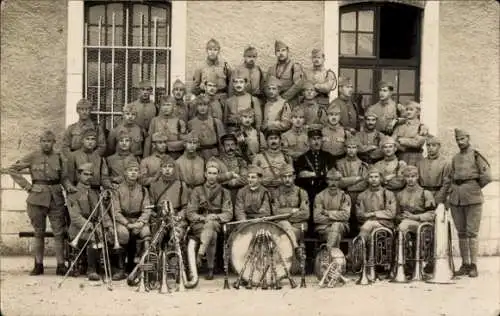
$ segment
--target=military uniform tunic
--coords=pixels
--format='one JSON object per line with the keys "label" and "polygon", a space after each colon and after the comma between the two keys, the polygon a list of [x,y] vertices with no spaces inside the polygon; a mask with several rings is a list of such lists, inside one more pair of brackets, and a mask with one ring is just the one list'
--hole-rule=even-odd
{"label": "military uniform tunic", "polygon": [[279,175],[280,170],[284,165],[292,163],[290,158],[284,152],[280,150],[276,151],[267,150],[255,156],[253,164],[260,167],[263,171],[262,178],[262,185],[272,192],[271,193],[281,185],[281,179]]}
{"label": "military uniform tunic", "polygon": [[266,188],[261,185],[254,189],[251,189],[248,185],[238,191],[235,206],[235,218],[237,221],[241,220],[252,219],[269,216],[271,215],[272,199],[271,194]]}
{"label": "military uniform tunic", "polygon": [[254,126],[259,130],[261,129],[262,121],[262,107],[259,99],[252,95],[248,93],[239,93],[233,92],[232,96],[226,100],[226,111],[227,115],[225,123],[238,124],[239,120],[239,112],[250,108],[254,110]]}
{"label": "military uniform tunic", "polygon": [[157,109],[154,103],[149,101],[144,103],[140,100],[137,100],[131,103],[131,104],[137,111],[136,123],[144,130],[147,130],[153,117],[157,116]]}
{"label": "military uniform tunic", "polygon": [[111,189],[111,182],[109,176],[109,170],[105,158],[101,157],[97,151],[87,152],[82,149],[72,152],[68,158],[68,177],[72,184],[76,185],[78,182],[78,170],[80,166],[86,163],[92,163],[93,169],[93,176],[90,182],[90,185],[93,190],[99,190],[101,185],[106,189]]}
{"label": "military uniform tunic", "polygon": [[118,138],[121,132],[125,132],[129,135],[131,139],[130,152],[137,157],[143,157],[143,147],[146,136],[145,130],[138,124],[133,123],[131,124],[121,124],[111,130],[108,136],[108,149],[110,153],[115,153],[118,142]]}
{"label": "military uniform tunic", "polygon": [[403,231],[411,231],[416,232],[417,229],[421,222],[433,222],[435,217],[435,211],[436,205],[432,193],[418,186],[410,187],[406,186],[403,190],[397,193],[396,197],[398,204],[398,214],[402,214],[404,212],[408,212],[419,217],[416,219],[410,219],[406,218],[401,220],[398,227]]}
{"label": "military uniform tunic", "polygon": [[[258,98],[264,98],[264,80],[265,80],[263,72],[260,66],[248,67],[245,65],[239,65],[232,73],[237,73],[247,79],[247,83],[245,91]],[[232,80],[230,80],[230,91],[233,91],[232,86]]]}
{"label": "military uniform tunic", "polygon": [[329,104],[329,92],[335,89],[337,84],[335,74],[330,69],[326,69],[324,66],[320,68],[316,68],[308,69],[304,71],[304,75],[305,79],[312,82],[315,86],[317,94],[316,98],[319,103],[325,106]]}
{"label": "military uniform tunic", "polygon": [[298,106],[304,110],[305,120],[305,125],[320,124],[325,124],[327,116],[325,108],[327,107],[314,100],[305,100]]}
{"label": "military uniform tunic", "polygon": [[200,146],[200,154],[206,161],[211,157],[219,155],[219,140],[221,136],[225,134],[224,126],[220,120],[215,118],[209,117],[201,119],[199,116],[194,118],[188,122],[188,130],[193,131],[199,136]]}
{"label": "military uniform tunic", "polygon": [[332,101],[331,106],[338,106],[340,109],[340,123],[343,127],[351,129],[359,129],[358,115],[356,109],[356,107],[350,98],[346,100],[339,97]]}
{"label": "military uniform tunic", "polygon": [[398,115],[398,111],[402,111],[403,107],[401,104],[396,104],[395,100],[389,99],[385,105],[379,102],[368,107],[367,112],[370,111],[377,115],[376,129],[381,132],[387,135],[391,135],[392,131],[391,125],[393,120],[397,119]]}
{"label": "military uniform tunic", "polygon": [[262,129],[264,130],[271,122],[275,123],[279,126],[279,130],[283,132],[288,130],[291,126],[291,108],[285,99],[279,97],[274,101],[269,100],[265,103],[263,113],[263,118]]}
{"label": "military uniform tunic", "polygon": [[217,77],[217,93],[227,93],[227,87],[228,79],[230,75],[231,71],[229,66],[226,61],[219,58],[214,61],[210,60],[207,58],[204,64],[195,70],[193,78],[193,94],[198,95],[205,91],[205,83],[209,77]]}
{"label": "military uniform tunic", "polygon": [[449,180],[449,176],[451,171],[451,163],[441,156],[433,157],[427,156],[427,157],[419,161],[417,165],[419,172],[419,183],[424,189],[433,193],[436,204],[445,203],[447,194],[446,190],[450,186],[446,184]]}
{"label": "military uniform tunic", "polygon": [[162,133],[167,136],[167,153],[175,159],[181,155],[184,148],[183,137],[187,131],[187,127],[186,122],[182,120],[177,117],[169,116],[159,116],[152,119],[149,128],[149,136],[146,143],[145,150],[145,157],[148,157],[152,152],[152,143],[151,136],[158,132]]}
{"label": "military uniform tunic", "polygon": [[120,151],[106,158],[110,173],[110,178],[111,182],[115,184],[119,184],[123,182],[125,174],[125,169],[126,171],[125,165],[126,161],[133,158],[140,162],[136,157],[129,152],[120,152]]}
{"label": "military uniform tunic", "polygon": [[285,152],[291,157],[295,159],[309,150],[309,145],[307,132],[304,127],[299,129],[293,128],[288,131],[282,134],[282,147]]}
{"label": "military uniform tunic", "polygon": [[325,125],[322,131],[324,140],[322,149],[328,152],[332,155],[337,159],[342,158],[345,154],[345,145],[344,145],[346,138],[347,132],[342,125],[333,126],[330,124],[325,124]]}
{"label": "military uniform tunic", "polygon": [[400,190],[405,186],[405,182],[403,174],[404,169],[406,166],[405,162],[394,157],[388,159],[386,158],[382,160],[375,163],[374,167],[382,172],[383,175],[382,184],[386,189],[396,192]]}
{"label": "military uniform tunic", "polygon": [[205,161],[202,157],[197,155],[193,157],[189,157],[185,152],[183,155],[179,157],[176,161],[176,167],[179,173],[178,174],[179,179],[186,183],[187,186],[191,189],[204,183],[205,179],[204,172],[205,174]]}
{"label": "military uniform tunic", "polygon": [[[380,227],[386,227],[390,229],[394,228],[394,221],[397,210],[397,202],[394,193],[381,187],[376,188],[369,188],[358,195],[356,206],[356,213],[358,220],[362,225],[360,228],[360,235],[368,239],[373,230]],[[369,212],[374,212],[375,214],[374,218],[367,218],[365,214]]]}
{"label": "military uniform tunic", "polygon": [[101,126],[99,126],[89,119],[85,121],[79,121],[68,126],[64,134],[62,142],[62,152],[65,157],[68,157],[70,152],[80,149],[82,146],[82,135],[84,131],[89,129],[97,131],[97,150],[100,155],[104,156],[106,149],[106,140],[104,130]]}
{"label": "military uniform tunic", "polygon": [[295,100],[299,93],[301,88],[300,84],[304,77],[302,68],[300,64],[293,62],[289,59],[283,63],[278,63],[270,67],[267,72],[268,76],[273,76],[280,80],[280,85],[279,89],[281,97],[288,101],[290,101],[294,104],[296,104],[296,100]]}
{"label": "military uniform tunic", "polygon": [[282,185],[275,191],[272,208],[274,215],[289,214],[291,213],[293,209],[299,209],[299,211],[291,215],[288,219],[279,221],[278,223],[287,233],[291,238],[295,248],[297,247],[301,232],[301,225],[306,232],[308,228],[309,211],[310,209],[307,193],[305,190],[295,185],[289,187]]}
{"label": "military uniform tunic", "polygon": [[380,141],[384,135],[380,132],[376,130],[370,131],[362,129],[356,134],[356,138],[359,140],[360,144],[358,151],[358,155],[360,159],[369,164],[373,164],[383,159],[384,155],[380,147]]}
{"label": "military uniform tunic", "polygon": [[149,186],[159,178],[161,170],[161,165],[162,161],[167,155],[156,152],[150,156],[145,158],[141,160],[140,165],[140,173],[139,182],[145,186]]}
{"label": "military uniform tunic", "polygon": [[399,152],[399,159],[405,161],[408,165],[412,165],[416,166],[419,161],[423,158],[422,154],[425,141],[425,136],[421,136],[426,134],[426,127],[422,125],[418,119],[414,119],[412,120],[408,120],[404,123],[400,125],[396,126],[392,136],[396,141]]}

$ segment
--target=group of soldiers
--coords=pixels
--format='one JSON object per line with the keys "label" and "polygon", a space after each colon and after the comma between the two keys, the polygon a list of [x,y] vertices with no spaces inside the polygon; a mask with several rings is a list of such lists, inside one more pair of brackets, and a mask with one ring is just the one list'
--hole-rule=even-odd
{"label": "group of soldiers", "polygon": [[[244,50],[244,64],[232,70],[219,56],[220,44],[212,38],[207,44],[207,60],[195,73],[191,90],[178,79],[173,86],[172,95],[164,96],[156,103],[150,101],[152,89],[150,82],[141,82],[139,99],[123,106],[123,121],[108,133],[91,119],[91,104],[83,98],[77,105],[79,121],[69,126],[64,134],[61,154],[54,151],[55,135],[50,130],[40,136],[41,149],[28,154],[10,167],[9,172],[17,183],[28,192],[28,214],[35,231],[35,263],[31,275],[43,274],[44,233],[47,215],[54,233],[58,275],[64,275],[67,269],[63,252],[66,230],[71,240],[76,236],[102,197],[101,190],[109,191],[115,225],[109,215],[101,220],[110,237],[116,232],[120,245],[128,250],[133,240],[142,240],[146,249],[151,237],[150,220],[157,215],[149,206],[169,199],[175,211],[181,236],[188,229],[199,240],[198,263],[208,265],[207,278],[212,280],[218,235],[224,223],[281,214],[291,214],[288,218],[277,223],[287,232],[296,248],[302,226],[312,235],[316,235],[330,248],[338,247],[343,237],[349,232],[369,238],[371,230],[380,227],[415,231],[420,222],[433,221],[436,205],[442,203],[449,206],[459,235],[462,264],[458,273],[477,277],[478,234],[483,200],[481,189],[492,180],[487,160],[470,146],[468,132],[456,128],[455,138],[460,150],[450,162],[440,155],[440,139],[431,135],[420,121],[420,105],[412,100],[403,106],[392,99],[394,87],[390,82],[379,82],[379,102],[361,110],[353,100],[353,84],[349,78],[338,78],[338,97],[330,103],[329,92],[337,87],[336,74],[324,67],[324,55],[320,49],[311,50],[312,68],[308,70],[290,59],[288,46],[277,40],[275,44],[277,62],[265,72],[256,64],[257,50],[251,46]],[[116,255],[113,279],[123,280],[134,265],[134,252]],[[99,280],[96,270],[97,250],[87,247],[88,279]],[[69,229],[65,217],[65,202],[61,185],[66,193],[70,219]],[[20,172],[29,168],[32,181],[28,182]],[[89,233],[94,226],[88,224],[85,231]],[[423,157],[423,146],[427,148],[427,157]]]}

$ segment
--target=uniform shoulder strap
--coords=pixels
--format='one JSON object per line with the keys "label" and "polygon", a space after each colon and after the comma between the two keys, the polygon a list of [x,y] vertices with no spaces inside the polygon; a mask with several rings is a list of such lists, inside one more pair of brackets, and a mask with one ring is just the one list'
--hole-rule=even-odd
{"label": "uniform shoulder strap", "polygon": [[478,163],[478,159],[481,158],[488,166],[489,168],[490,166],[490,165],[486,158],[478,151],[474,149],[474,154],[475,162],[479,169]]}

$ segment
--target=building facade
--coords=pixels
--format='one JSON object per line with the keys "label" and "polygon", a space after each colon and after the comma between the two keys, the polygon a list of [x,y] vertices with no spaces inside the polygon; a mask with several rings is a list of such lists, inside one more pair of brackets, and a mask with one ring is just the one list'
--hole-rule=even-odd
{"label": "building facade", "polygon": [[[94,105],[94,115],[106,122],[108,128],[120,120],[121,105],[136,98],[137,83],[144,78],[154,81],[156,97],[168,92],[175,79],[191,82],[195,68],[205,60],[205,44],[211,38],[217,39],[222,45],[221,55],[232,67],[241,64],[244,47],[251,44],[259,50],[258,64],[267,69],[274,61],[274,41],[278,39],[289,45],[292,59],[307,67],[311,66],[310,53],[313,48],[322,48],[326,55],[326,65],[337,73],[350,76],[354,81],[356,91],[367,105],[376,101],[376,84],[381,80],[392,80],[396,86],[396,97],[401,101],[413,98],[422,104],[422,119],[432,133],[442,137],[444,154],[450,157],[457,150],[453,138],[453,128],[460,127],[470,131],[473,143],[490,161],[495,179],[499,179],[499,63],[499,10],[497,1],[415,1],[411,0],[375,1],[163,1],[2,0],[1,31],[1,140],[2,166],[7,166],[38,144],[38,135],[45,128],[52,128],[60,138],[66,126],[76,121],[76,102],[85,95]],[[2,174],[2,235],[2,246],[5,252],[28,247],[26,242],[17,240],[17,231],[29,229],[29,222],[25,213],[25,193],[16,188],[8,176]],[[482,236],[484,254],[499,253],[498,214],[485,210]],[[497,197],[497,189],[488,189],[493,197]]]}

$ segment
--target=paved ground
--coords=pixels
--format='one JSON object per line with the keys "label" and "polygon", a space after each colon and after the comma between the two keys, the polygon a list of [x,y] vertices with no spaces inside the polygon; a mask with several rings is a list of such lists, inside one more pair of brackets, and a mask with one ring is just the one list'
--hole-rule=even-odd
{"label": "paved ground", "polygon": [[197,315],[274,315],[424,315],[428,316],[437,315],[498,316],[500,312],[500,257],[482,257],[479,265],[480,275],[477,279],[462,278],[452,285],[436,285],[419,282],[407,284],[391,284],[384,281],[368,286],[357,286],[352,282],[342,288],[330,289],[319,289],[316,281],[310,276],[307,289],[290,289],[287,283],[281,291],[245,290],[222,290],[223,281],[222,276],[211,282],[202,279],[196,289],[181,293],[175,293],[163,296],[157,293],[137,293],[123,281],[114,283],[114,291],[110,292],[100,283],[96,285],[90,283],[84,278],[69,278],[60,289],[56,287],[61,278],[55,276],[55,263],[52,257],[47,259],[46,275],[39,277],[31,277],[27,275],[32,263],[29,257],[8,257],[1,260],[1,305],[2,315],[165,315],[173,316],[178,315],[192,316]]}

